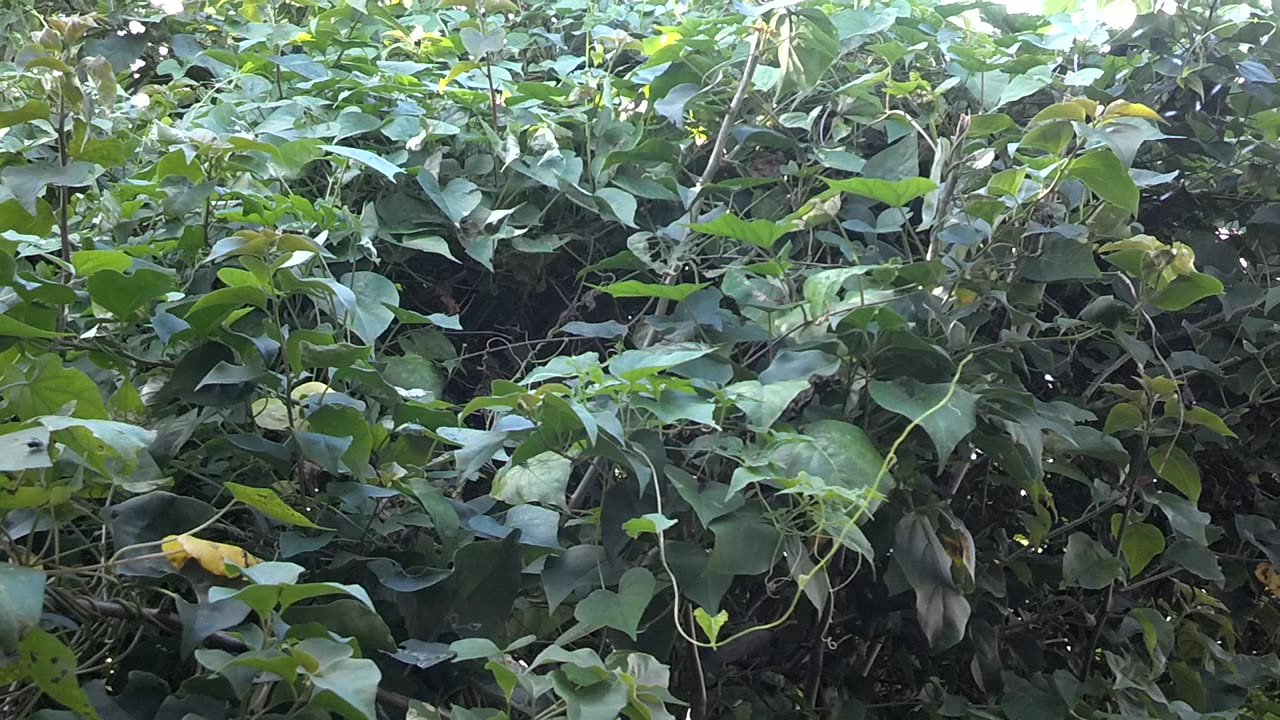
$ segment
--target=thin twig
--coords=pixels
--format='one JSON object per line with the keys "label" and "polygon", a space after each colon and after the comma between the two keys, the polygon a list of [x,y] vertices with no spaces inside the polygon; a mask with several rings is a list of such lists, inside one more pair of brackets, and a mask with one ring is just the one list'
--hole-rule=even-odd
{"label": "thin twig", "polygon": [[[484,57],[491,117],[492,128],[496,139],[500,141],[497,100],[492,71],[492,62],[488,54]],[[499,162],[498,152],[495,146],[493,161],[493,179],[495,192],[500,189]]]}
{"label": "thin twig", "polygon": [[568,506],[571,511],[580,509],[584,506],[587,496],[596,483],[596,479],[602,471],[605,459],[597,456],[592,462],[583,476],[571,497]]}
{"label": "thin twig", "polygon": [[[71,262],[72,248],[69,231],[69,194],[67,186],[63,185],[59,187],[59,230],[61,242],[61,258],[64,264],[62,271],[63,283],[69,281],[71,272]],[[59,92],[58,126],[57,128],[59,165],[64,168],[69,164],[68,155],[68,145],[70,141],[66,133],[66,123],[67,115],[65,97],[65,87],[60,83]],[[68,78],[62,78],[61,83],[69,82]]]}
{"label": "thin twig", "polygon": [[[742,76],[716,137],[708,163],[698,181],[698,196],[690,207],[689,217],[692,222],[697,221],[702,199],[701,193],[704,187],[713,180],[724,159],[724,151],[733,126],[750,87],[762,53],[766,26],[762,23],[756,25],[749,41],[748,55]],[[662,285],[673,286],[679,276],[679,269],[682,263],[680,258],[674,256],[662,279]],[[641,348],[652,344],[656,329],[649,324],[637,343]],[[660,298],[653,315],[662,318],[668,313],[671,302],[670,298]]]}
{"label": "thin twig", "polygon": [[[1140,450],[1132,454],[1129,468],[1125,480],[1126,493],[1124,513],[1117,535],[1113,557],[1121,558],[1124,540],[1129,526],[1142,466],[1141,458],[1146,457],[1144,437]],[[1108,585],[1103,602],[1095,615],[1093,632],[1082,656],[1079,677],[1082,681],[1087,679],[1092,666],[1095,652],[1107,623],[1114,599],[1116,580],[1113,579]]]}

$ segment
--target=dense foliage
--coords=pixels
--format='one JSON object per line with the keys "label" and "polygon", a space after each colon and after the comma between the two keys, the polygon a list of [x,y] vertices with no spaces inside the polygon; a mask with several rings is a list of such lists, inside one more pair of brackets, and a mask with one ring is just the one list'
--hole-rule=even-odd
{"label": "dense foliage", "polygon": [[42,0],[0,4],[0,474],[0,717],[103,720],[617,718],[1279,718],[1280,486],[1276,479],[1280,265],[1280,39],[1270,5],[1052,1],[1036,16],[985,3],[775,1],[767,4],[550,0]]}

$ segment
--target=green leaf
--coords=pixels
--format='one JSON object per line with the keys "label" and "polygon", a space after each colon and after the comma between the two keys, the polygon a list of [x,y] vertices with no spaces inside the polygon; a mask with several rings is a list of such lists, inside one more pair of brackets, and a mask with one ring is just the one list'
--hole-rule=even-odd
{"label": "green leaf", "polygon": [[377,720],[376,702],[378,686],[382,678],[380,670],[371,659],[345,658],[324,665],[317,673],[311,674],[310,679],[317,692],[315,701],[317,705],[334,709],[350,720]]}
{"label": "green leaf", "polygon": [[493,641],[486,638],[463,638],[450,644],[450,649],[454,655],[453,662],[464,662],[470,660],[499,657],[502,655],[502,651]]}
{"label": "green leaf", "polygon": [[547,557],[541,576],[541,581],[550,611],[554,612],[557,607],[574,592],[582,588],[595,587],[602,576],[602,567],[606,559],[602,546],[587,544],[570,545],[561,555]]}
{"label": "green leaf", "polygon": [[106,167],[117,167],[124,164],[126,157],[126,147],[120,139],[112,137],[98,138],[77,136],[70,144],[68,155],[73,158],[89,162]]}
{"label": "green leaf", "polygon": [[1086,120],[1085,110],[1079,103],[1071,102],[1063,102],[1047,106],[1035,114],[1027,125],[1035,125],[1039,123],[1057,120],[1064,120],[1082,122]]}
{"label": "green leaf", "polygon": [[30,212],[23,208],[20,202],[16,199],[11,198],[0,202],[0,232],[11,231],[25,235],[46,236],[51,232],[55,222],[53,211],[49,203],[42,198],[37,199],[35,212]]}
{"label": "green leaf", "polygon": [[262,368],[237,365],[224,361],[220,361],[207,372],[195,386],[196,390],[212,385],[236,385],[253,383],[267,374]]}
{"label": "green leaf", "polygon": [[354,438],[349,436],[337,437],[321,433],[302,431],[294,431],[293,436],[303,456],[315,463],[332,474],[341,475],[346,469],[342,463],[343,456],[353,444]]}
{"label": "green leaf", "polygon": [[[1133,578],[1139,575],[1152,559],[1164,551],[1166,545],[1164,533],[1154,525],[1142,522],[1133,522],[1127,529],[1121,545],[1122,552],[1129,567],[1129,577]],[[1123,513],[1116,513],[1111,516],[1112,533],[1118,537],[1120,526],[1125,517]]]}
{"label": "green leaf", "polygon": [[29,100],[20,107],[8,110],[0,111],[0,129],[8,128],[23,123],[38,119],[49,119],[51,110],[47,103],[39,100]]}
{"label": "green leaf", "polygon": [[726,212],[707,222],[688,225],[691,230],[712,236],[732,238],[765,249],[772,248],[778,239],[794,229],[791,223],[779,223],[766,219],[744,220],[729,212]]}
{"label": "green leaf", "polygon": [[765,384],[755,380],[732,383],[724,388],[725,395],[740,409],[746,414],[750,427],[759,430],[765,430],[772,426],[795,398],[810,387],[808,380],[789,380]]}
{"label": "green leaf", "polygon": [[26,470],[52,467],[53,462],[49,452],[50,431],[43,426],[37,425],[30,427],[16,427],[12,424],[0,426],[4,433],[0,437],[0,472],[19,472]]}
{"label": "green leaf", "polygon": [[146,268],[139,268],[127,274],[108,268],[96,272],[87,279],[86,287],[92,300],[119,319],[131,319],[137,310],[148,304],[151,300],[161,297],[173,289],[173,282],[170,274]]}
{"label": "green leaf", "polygon": [[[819,478],[829,484],[852,490],[870,489],[883,464],[883,458],[870,439],[861,428],[840,420],[821,420],[801,427],[801,435],[780,435],[770,447],[768,459],[777,466],[778,477],[797,478],[802,471],[815,478]],[[891,488],[891,478],[886,475],[881,481],[880,493],[885,493]]]}
{"label": "green leaf", "polygon": [[1063,560],[1063,582],[1069,587],[1081,587],[1093,590],[1103,589],[1121,577],[1123,572],[1121,561],[1098,542],[1085,533],[1077,532],[1070,535]]}
{"label": "green leaf", "polygon": [[1198,271],[1175,278],[1151,296],[1148,301],[1152,306],[1165,311],[1179,311],[1203,299],[1221,294],[1224,289],[1222,282],[1210,275]]}
{"label": "green leaf", "polygon": [[442,188],[434,175],[424,168],[419,173],[417,177],[420,186],[429,198],[456,227],[463,219],[479,206],[483,196],[478,186],[466,178],[455,178]]}
{"label": "green leaf", "polygon": [[785,13],[777,24],[778,40],[778,62],[783,74],[783,89],[804,93],[812,90],[840,54],[838,32],[826,15],[816,8],[807,8]]}
{"label": "green leaf", "polygon": [[621,526],[627,535],[634,539],[645,533],[657,535],[677,524],[676,520],[667,517],[658,513],[649,513],[642,516],[628,520]]}
{"label": "green leaf", "polygon": [[1054,78],[1051,66],[1039,66],[1011,79],[1002,90],[996,105],[995,109],[1029,96],[1049,85]]}
{"label": "green leaf", "polygon": [[703,357],[711,353],[715,349],[708,345],[697,343],[674,343],[641,349],[628,350],[613,357],[608,364],[610,373],[625,380],[634,381]]}
{"label": "green leaf", "polygon": [[946,398],[951,386],[947,383],[927,385],[910,380],[900,380],[895,382],[872,381],[869,388],[872,399],[883,408],[904,416],[913,421],[920,420],[920,425],[929,435],[933,441],[940,469],[946,464],[957,444],[976,428],[976,404],[977,396],[959,387],[955,388],[944,406],[925,417],[928,411]]}
{"label": "green leaf", "polygon": [[496,660],[490,660],[485,665],[485,669],[489,670],[493,676],[495,681],[503,691],[504,699],[510,704],[513,691],[519,682],[519,677],[505,664]]}
{"label": "green leaf", "polygon": [[973,137],[983,137],[997,134],[1003,131],[1017,126],[1010,116],[1004,113],[985,113],[971,115],[969,135]]}
{"label": "green leaf", "polygon": [[42,613],[46,575],[42,569],[26,567],[3,561],[0,565],[0,650],[10,654],[19,648],[19,640],[28,629],[36,627]]}
{"label": "green leaf", "polygon": [[77,661],[73,652],[57,637],[38,628],[32,628],[20,639],[19,654],[28,676],[34,685],[49,697],[75,712],[94,720],[100,717],[77,680]]}
{"label": "green leaf", "polygon": [[1198,502],[1202,488],[1200,472],[1193,459],[1177,445],[1168,444],[1148,449],[1148,459],[1159,477],[1169,482],[1193,503]]}
{"label": "green leaf", "polygon": [[266,294],[262,289],[251,286],[237,286],[216,289],[200,297],[186,313],[189,317],[207,308],[228,305],[242,306],[250,305],[258,307],[266,307]]}
{"label": "green leaf", "polygon": [[717,519],[709,526],[715,537],[715,544],[706,566],[706,573],[721,575],[761,575],[770,571],[776,562],[783,537],[776,526],[755,512],[748,510],[742,510]]}
{"label": "green leaf", "polygon": [[383,332],[389,328],[395,316],[387,306],[398,306],[400,301],[399,293],[394,284],[384,276],[368,271],[358,271],[344,275],[339,279],[342,284],[350,288],[355,297],[355,307],[346,317],[346,321],[354,332],[368,344],[373,344]]}
{"label": "green leaf", "polygon": [[962,639],[971,613],[971,606],[956,586],[951,573],[952,561],[939,539],[933,525],[925,514],[917,511],[904,516],[895,528],[894,559],[916,594],[917,619],[932,649],[939,651],[952,647]]}
{"label": "green leaf", "polygon": [[1238,437],[1226,424],[1220,416],[1202,407],[1197,406],[1184,410],[1184,417],[1186,421],[1203,427],[1223,437],[1237,438]]}
{"label": "green leaf", "polygon": [[83,250],[72,253],[72,264],[78,277],[88,277],[101,270],[112,270],[123,272],[129,269],[133,263],[133,258],[127,254],[118,250]]}
{"label": "green leaf", "polygon": [[228,482],[223,485],[232,495],[237,500],[261,512],[269,517],[291,525],[312,528],[322,529],[311,520],[288,505],[270,488],[256,488]]}
{"label": "green leaf", "polygon": [[389,181],[394,182],[396,175],[405,172],[402,168],[371,152],[366,150],[335,145],[321,145],[319,149],[352,160],[381,174]]}
{"label": "green leaf", "polygon": [[74,429],[85,429],[95,440],[92,446],[75,447],[80,444],[72,438],[63,436],[62,442],[73,447],[86,456],[92,451],[97,452],[103,444],[119,456],[128,459],[132,458],[155,442],[156,432],[130,424],[114,421],[46,415],[34,419],[52,432]]}
{"label": "green leaf", "polygon": [[861,177],[837,180],[822,178],[831,190],[867,197],[897,208],[905,207],[913,201],[937,189],[937,184],[927,178],[917,177],[910,177],[898,180],[888,180],[876,178]]}
{"label": "green leaf", "polygon": [[[601,681],[598,675],[584,673],[585,678],[589,678],[590,685],[572,681],[569,674],[564,669],[551,672],[551,679],[557,695],[564,699],[567,705],[565,711],[567,720],[616,720],[627,706],[633,691],[625,683],[616,677]],[[505,720],[505,716],[500,713],[487,716],[478,713],[468,718],[461,718],[457,720]],[[453,717],[458,717],[456,708]]]}
{"label": "green leaf", "polygon": [[22,322],[5,314],[0,314],[0,337],[32,338],[47,339],[66,337],[69,333],[58,332],[37,328]]}
{"label": "green leaf", "polygon": [[480,58],[490,55],[498,55],[506,45],[506,35],[501,27],[496,27],[486,32],[482,32],[474,27],[464,27],[460,32],[460,37],[467,52],[474,58]]}
{"label": "green leaf", "polygon": [[1144,419],[1142,409],[1133,403],[1126,402],[1114,405],[1109,412],[1104,425],[1104,433],[1111,435],[1121,431],[1134,429],[1142,425]]}
{"label": "green leaf", "polygon": [[314,343],[304,339],[298,340],[295,355],[294,339],[308,331],[296,331],[290,335],[291,366],[297,371],[312,368],[344,368],[369,359],[371,351],[370,347],[342,342],[323,341],[319,343]]}
{"label": "green leaf", "polygon": [[709,615],[703,608],[699,607],[694,610],[694,620],[702,630],[708,641],[713,647],[716,646],[720,632],[723,627],[728,622],[729,616],[727,610],[722,610],[714,616]]}
{"label": "green leaf", "polygon": [[695,292],[709,286],[709,283],[684,283],[678,284],[648,283],[632,280],[627,280],[604,286],[591,286],[614,297],[625,298],[637,297],[648,298],[664,298],[676,301],[682,301]]}
{"label": "green leaf", "polygon": [[1208,542],[1206,531],[1211,519],[1210,515],[1199,510],[1195,504],[1180,496],[1164,492],[1157,492],[1150,497],[1166,516],[1173,530],[1200,545],[1207,546]]}
{"label": "green leaf", "polygon": [[603,202],[613,216],[624,226],[633,228],[637,227],[635,220],[635,215],[637,208],[636,197],[625,191],[613,188],[603,188],[595,192],[595,197]]}
{"label": "green leaf", "polygon": [[575,607],[574,616],[578,621],[593,627],[608,627],[619,630],[635,640],[640,621],[654,594],[656,583],[653,574],[647,569],[640,567],[632,567],[620,579],[617,592],[601,589],[595,591]]}
{"label": "green leaf", "polygon": [[408,354],[401,356],[388,358],[384,361],[381,373],[383,379],[395,387],[406,391],[411,396],[422,396],[419,398],[428,401],[439,397],[443,391],[446,377],[437,364],[417,354]]}
{"label": "green leaf", "polygon": [[517,465],[509,465],[495,476],[490,494],[495,498],[511,505],[535,502],[567,509],[566,490],[572,468],[572,461],[555,452],[547,451],[539,454]]}
{"label": "green leaf", "polygon": [[[1074,127],[1069,120],[1059,120],[1039,124],[1026,133],[1019,144],[1019,148],[1034,148],[1044,150],[1055,156],[1062,154],[1075,135]],[[1079,109],[1083,116],[1083,110],[1073,103],[1063,103],[1063,105]]]}
{"label": "green leaf", "polygon": [[687,102],[704,89],[696,83],[683,83],[671,88],[664,95],[653,102],[654,111],[680,129],[684,128],[684,112]]}
{"label": "green leaf", "polygon": [[16,365],[10,366],[4,373],[4,384],[9,388],[3,392],[7,405],[7,410],[22,420],[29,420],[40,416],[64,413],[77,418],[92,419],[105,419],[108,415],[99,387],[83,372],[74,368],[64,367],[57,355],[45,354],[36,359],[28,372],[24,374]]}
{"label": "green leaf", "polygon": [[1026,279],[1041,282],[1057,282],[1069,280],[1087,280],[1101,277],[1101,272],[1096,263],[1093,245],[1089,241],[1064,236],[1053,233],[1047,233],[1040,236],[1040,248],[1037,254],[1023,258],[1020,267],[1021,275]]}
{"label": "green leaf", "polygon": [[698,482],[692,475],[674,467],[667,467],[668,479],[680,495],[693,509],[698,519],[704,526],[708,526],[715,520],[736,510],[744,505],[745,499],[742,493],[731,492],[726,484],[714,481]]}
{"label": "green leaf", "polygon": [[1136,214],[1138,210],[1140,192],[1128,174],[1128,170],[1110,148],[1100,148],[1088,152],[1072,160],[1068,166],[1067,176],[1081,181],[1093,192],[1104,200]]}
{"label": "green leaf", "polygon": [[11,165],[0,172],[0,179],[29,215],[37,214],[37,198],[41,196],[48,185],[59,187],[76,187],[94,184],[99,172],[92,163],[81,161],[73,161],[65,165],[49,163],[34,163],[23,165]]}
{"label": "green leaf", "polygon": [[333,438],[346,438],[350,440],[341,454],[341,461],[346,470],[359,477],[365,477],[370,469],[368,464],[372,449],[373,437],[368,421],[352,406],[326,405],[311,413],[307,418],[309,429]]}
{"label": "green leaf", "polygon": [[394,244],[423,252],[440,255],[456,263],[460,262],[453,255],[448,243],[444,238],[434,235],[393,240]]}

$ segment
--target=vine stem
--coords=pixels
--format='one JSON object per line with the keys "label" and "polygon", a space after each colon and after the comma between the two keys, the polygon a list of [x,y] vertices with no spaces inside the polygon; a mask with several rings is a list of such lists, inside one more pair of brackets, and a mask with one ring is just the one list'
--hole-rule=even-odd
{"label": "vine stem", "polygon": [[[62,275],[64,284],[69,281],[72,273],[71,265],[72,247],[69,226],[69,194],[67,186],[63,185],[59,187],[59,218],[58,222],[61,246],[61,258],[63,262]],[[58,120],[57,132],[58,136],[58,153],[59,165],[64,168],[69,164],[68,153],[68,146],[70,142],[66,129],[67,112],[65,95],[66,91],[64,83],[70,81],[64,79],[59,85]]]}
{"label": "vine stem", "polygon": [[[163,544],[166,540],[162,539],[128,545],[117,550],[105,565],[119,564],[121,555],[129,551],[152,547]],[[211,526],[239,503],[233,500],[204,522],[188,531],[181,534],[186,535],[193,535]]]}
{"label": "vine stem", "polygon": [[66,568],[49,569],[45,571],[48,576],[61,576],[78,574],[90,571],[112,568],[126,564],[166,558],[175,555],[177,551],[166,551],[162,552],[146,554],[128,558],[114,559],[104,562],[91,565]]}
{"label": "vine stem", "polygon": [[[757,22],[750,38],[747,58],[743,73],[716,137],[708,163],[698,181],[698,196],[692,204],[689,214],[690,221],[696,222],[701,205],[703,188],[714,178],[723,162],[728,138],[748,92],[761,56],[766,25]],[[674,256],[662,279],[662,284],[668,286],[674,285],[679,276],[681,258]],[[670,311],[671,298],[663,297],[658,300],[653,316],[662,317]],[[650,324],[638,344],[642,348],[651,345],[656,331]]]}
{"label": "vine stem", "polygon": [[[807,583],[826,568],[842,548],[844,540],[866,512],[869,500],[860,504],[832,543],[830,548],[814,566],[812,571],[799,577],[795,592],[786,610],[775,620],[749,627],[732,635],[727,639],[704,642],[693,637],[684,627],[679,616],[679,587],[678,582],[667,561],[664,531],[657,529],[659,557],[670,582],[676,599],[672,606],[672,613],[675,629],[682,638],[697,647],[714,650],[756,632],[776,628],[790,619],[799,603]],[[946,392],[940,400],[908,424],[890,447],[868,491],[869,497],[878,494],[881,484],[896,456],[898,449],[914,429],[926,419],[947,406],[953,396],[964,368],[975,356],[971,353],[959,363]],[[659,515],[664,514],[662,496],[659,486],[658,474],[647,454],[640,452],[654,477],[656,508]]]}
{"label": "vine stem", "polygon": [[[1114,557],[1118,559],[1122,556],[1123,544],[1129,527],[1140,473],[1146,453],[1145,435],[1139,451],[1133,455],[1126,478],[1125,505],[1122,521],[1117,534],[1114,552]],[[1107,623],[1107,618],[1112,608],[1117,581],[1114,579],[1108,584],[1105,596],[1094,617],[1094,627],[1081,659],[1079,679],[1086,680],[1092,668],[1095,652]]]}
{"label": "vine stem", "polygon": [[[492,62],[490,57],[486,54],[484,58],[492,126],[495,138],[500,141],[497,99],[492,72]],[[495,147],[493,161],[493,180],[496,192],[500,189],[499,167],[500,161]]]}

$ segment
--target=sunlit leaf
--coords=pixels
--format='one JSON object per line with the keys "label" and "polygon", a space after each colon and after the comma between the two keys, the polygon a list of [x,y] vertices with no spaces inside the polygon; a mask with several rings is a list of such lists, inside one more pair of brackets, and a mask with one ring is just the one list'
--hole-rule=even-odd
{"label": "sunlit leaf", "polygon": [[79,683],[76,672],[78,664],[75,654],[56,636],[37,628],[32,628],[23,635],[18,648],[19,656],[28,676],[37,688],[55,701],[81,715],[96,720],[99,716]]}
{"label": "sunlit leaf", "polygon": [[205,540],[184,534],[166,537],[160,547],[175,568],[181,569],[189,561],[193,560],[203,569],[213,575],[224,577],[228,577],[227,564],[239,567],[247,567],[258,564],[260,560],[238,546]]}
{"label": "sunlit leaf", "polygon": [[227,483],[223,486],[229,490],[235,499],[259,511],[272,518],[291,525],[314,528],[320,527],[304,515],[286,504],[271,488],[255,488],[233,483]]}
{"label": "sunlit leaf", "polygon": [[394,181],[397,174],[404,173],[403,169],[372,152],[363,149],[334,145],[321,145],[320,149],[353,161],[361,165],[369,168],[384,176],[387,180]]}
{"label": "sunlit leaf", "polygon": [[622,298],[644,297],[655,298],[666,298],[671,300],[682,301],[695,292],[709,285],[705,283],[681,283],[677,284],[649,283],[632,280],[627,280],[604,286],[594,286],[615,297]]}

